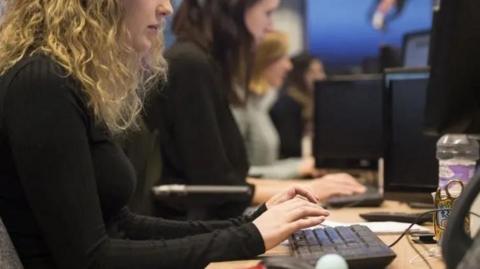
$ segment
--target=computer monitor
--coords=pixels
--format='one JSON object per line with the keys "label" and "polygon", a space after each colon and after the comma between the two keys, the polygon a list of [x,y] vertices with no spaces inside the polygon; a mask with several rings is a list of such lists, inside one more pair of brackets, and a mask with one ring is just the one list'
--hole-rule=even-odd
{"label": "computer monitor", "polygon": [[353,168],[376,169],[378,159],[382,156],[383,148],[382,138],[383,108],[382,79],[381,75],[363,76],[345,76],[334,78],[328,81],[317,82],[315,86],[314,140],[313,145],[313,151],[317,167],[330,168]]}
{"label": "computer monitor", "polygon": [[455,133],[480,133],[480,39],[480,18],[478,14],[480,7],[480,1],[474,0],[459,0],[455,1],[441,1],[436,8],[433,21],[431,44],[429,59],[431,67],[431,74],[428,86],[425,125],[426,132],[432,134]]}
{"label": "computer monitor", "polygon": [[[430,192],[434,191],[438,183],[438,162],[436,158],[436,143],[439,136],[426,136],[423,131],[424,114],[429,73],[427,69],[387,69],[385,75],[385,105],[386,109],[384,127],[385,125],[384,184],[385,193],[393,192],[422,193],[426,201],[431,201]],[[405,200],[412,200],[405,196]]]}
{"label": "computer monitor", "polygon": [[402,55],[403,67],[424,67],[428,66],[428,61],[430,38],[430,30],[420,31],[412,32],[405,34],[403,38],[402,51]]}
{"label": "computer monitor", "polygon": [[[431,74],[428,86],[427,101],[427,108],[425,114],[425,125],[426,131],[432,134],[457,133],[480,133],[480,19],[480,0],[456,0],[454,1],[437,1],[433,23],[430,56]],[[465,217],[470,216],[470,211],[476,212],[473,202],[477,199],[480,188],[480,178],[478,170],[470,183],[464,189],[462,195],[456,200],[448,221],[448,225],[442,238],[442,254],[447,268],[474,268],[473,264],[478,265],[478,235],[473,242],[470,234],[466,234],[465,223]]]}

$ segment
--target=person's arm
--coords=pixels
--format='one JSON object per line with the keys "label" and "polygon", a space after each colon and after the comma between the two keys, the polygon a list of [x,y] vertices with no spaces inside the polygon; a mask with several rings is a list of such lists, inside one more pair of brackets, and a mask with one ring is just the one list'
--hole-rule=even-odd
{"label": "person's arm", "polygon": [[4,121],[11,149],[25,195],[36,219],[36,223],[57,268],[61,269],[108,268],[135,268],[139,269],[162,268],[202,268],[213,261],[250,258],[265,251],[262,237],[255,225],[251,223],[203,234],[178,239],[134,241],[108,238],[106,231],[99,200],[87,132],[89,122],[83,106],[71,89],[67,86],[66,79],[57,74],[49,60],[34,62],[26,66],[11,83],[5,104],[5,112]]}
{"label": "person's arm", "polygon": [[156,238],[171,239],[211,232],[217,230],[233,227],[238,227],[253,221],[267,210],[266,204],[262,204],[252,215],[229,219],[230,220],[206,221],[178,221],[140,215],[132,213],[126,208],[122,209],[121,213],[111,221],[116,224],[116,228],[124,232],[130,239],[141,240]]}
{"label": "person's arm", "polygon": [[257,190],[253,198],[253,203],[263,203],[272,197],[272,196],[293,186],[308,189],[318,200],[324,200],[330,197],[338,195],[351,195],[355,193],[362,193],[366,191],[366,188],[350,175],[343,173],[339,173],[337,174],[328,174],[320,178],[309,180],[297,180],[293,179],[280,181],[279,180],[265,179],[248,178],[248,182],[255,185]]}
{"label": "person's arm", "polygon": [[[171,238],[183,237],[184,236],[209,232],[234,226],[238,226],[248,222],[257,221],[266,211],[295,198],[298,196],[302,196],[304,200],[310,201],[311,203],[318,204],[317,198],[305,188],[294,187],[290,186],[285,189],[279,190],[274,194],[269,194],[270,198],[255,211],[252,215],[226,221],[194,221],[184,222],[168,220],[157,218],[142,216],[131,213],[127,208],[124,208],[118,216],[111,221],[115,224],[115,230],[127,235],[128,238],[138,240],[149,238],[154,238],[161,237],[166,239]],[[271,181],[266,181],[265,185],[271,184],[275,186]]]}
{"label": "person's arm", "polygon": [[[256,211],[251,219],[255,225],[260,231],[266,248],[270,248],[281,242],[293,232],[299,229],[318,224],[329,214],[318,206],[318,201],[316,197],[305,188],[293,187],[289,188],[276,194],[272,197]],[[226,225],[238,225],[241,223],[235,222],[222,221],[194,222],[188,222],[170,221],[156,218],[140,216],[130,213],[127,209],[123,209],[117,218],[111,221],[117,224],[114,227],[115,231],[121,233],[131,239],[138,240],[146,238],[154,238],[160,236],[176,237],[185,236],[184,232],[193,233],[203,233],[213,230],[220,229]],[[308,221],[305,217],[311,217]]]}

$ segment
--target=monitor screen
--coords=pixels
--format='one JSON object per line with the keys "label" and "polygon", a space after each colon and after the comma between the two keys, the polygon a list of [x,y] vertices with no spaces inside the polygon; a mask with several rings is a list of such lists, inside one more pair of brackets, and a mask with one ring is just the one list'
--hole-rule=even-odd
{"label": "monitor screen", "polygon": [[438,184],[438,162],[436,159],[436,143],[439,137],[433,136],[428,136],[423,133],[423,129],[424,111],[426,99],[426,92],[428,80],[428,72],[419,72],[405,73],[401,72],[399,73],[386,73],[386,93],[385,142],[384,171],[384,183],[385,191],[428,192],[433,191]]}
{"label": "monitor screen", "polygon": [[376,168],[378,158],[382,157],[382,140],[383,108],[382,81],[380,76],[371,76],[366,78],[342,79],[320,82],[316,82],[315,93],[314,146],[313,150],[317,167],[336,168]]}
{"label": "monitor screen", "polygon": [[402,49],[403,67],[424,67],[428,66],[429,45],[430,41],[430,31],[421,31],[417,32],[409,33],[404,36]]}

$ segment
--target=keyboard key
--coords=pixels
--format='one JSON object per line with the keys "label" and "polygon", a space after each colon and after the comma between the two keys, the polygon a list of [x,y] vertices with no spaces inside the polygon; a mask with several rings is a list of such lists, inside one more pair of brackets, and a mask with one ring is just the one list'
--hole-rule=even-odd
{"label": "keyboard key", "polygon": [[337,230],[338,232],[341,236],[344,239],[345,243],[350,244],[355,243],[359,241],[359,239],[357,236],[350,228],[346,227],[337,227]]}
{"label": "keyboard key", "polygon": [[327,235],[324,230],[325,229],[320,228],[319,229],[315,229],[314,232],[316,236],[320,242],[322,246],[329,246],[334,244]]}
{"label": "keyboard key", "polygon": [[294,244],[299,247],[304,246],[308,246],[308,243],[304,235],[304,232],[302,231],[300,231],[296,233],[292,236],[292,241],[296,243]]}
{"label": "keyboard key", "polygon": [[328,227],[326,229],[325,227],[325,232],[326,232],[333,243],[337,245],[345,244],[345,243],[334,228]]}
{"label": "keyboard key", "polygon": [[304,232],[306,240],[307,241],[309,245],[319,245],[319,243],[313,231],[311,230],[305,230]]}

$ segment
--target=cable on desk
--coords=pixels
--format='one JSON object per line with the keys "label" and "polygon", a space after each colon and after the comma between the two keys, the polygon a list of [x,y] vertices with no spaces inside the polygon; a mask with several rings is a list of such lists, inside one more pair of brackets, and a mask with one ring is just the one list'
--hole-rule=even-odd
{"label": "cable on desk", "polygon": [[[411,247],[424,262],[428,267],[428,268],[432,269],[432,267],[428,260],[415,246],[412,241],[411,235],[410,232],[407,236],[407,240],[409,244]],[[470,212],[470,215],[472,215],[478,218],[480,218],[480,215],[474,212]],[[440,209],[443,210],[452,210],[450,209]],[[425,244],[421,243],[419,244],[423,245]],[[436,211],[438,211],[437,209]]]}
{"label": "cable on desk", "polygon": [[432,267],[431,265],[425,257],[414,245],[412,241],[411,235],[409,233],[407,236],[407,240],[412,249],[416,252],[419,257],[423,260],[428,267],[428,268],[432,269]]}
{"label": "cable on desk", "polygon": [[[450,211],[453,209],[437,209],[433,210],[427,211],[417,217],[414,222],[411,223],[407,228],[394,242],[389,245],[390,248],[397,244],[411,229],[414,225],[419,223],[421,217],[422,217],[428,214],[432,214],[441,211]],[[480,215],[474,212],[470,212],[471,215],[475,216],[480,218]]]}
{"label": "cable on desk", "polygon": [[[411,236],[412,240],[418,248],[429,261],[432,259],[440,259],[441,261],[441,254],[439,253],[440,249],[438,244],[435,244],[432,246],[429,244],[421,242],[415,242],[412,237]],[[409,264],[414,264],[416,260],[420,259],[420,255],[415,255],[409,259]],[[424,252],[423,250],[419,248],[423,247]]]}
{"label": "cable on desk", "polygon": [[474,216],[478,218],[480,218],[480,214],[476,213],[471,211],[469,214]]}
{"label": "cable on desk", "polygon": [[445,210],[449,211],[452,209],[437,209],[433,210],[427,211],[417,217],[414,222],[411,223],[408,227],[394,242],[389,245],[390,248],[397,244],[411,229],[413,226],[419,222],[420,218],[426,215],[435,213],[440,211],[444,211]]}

